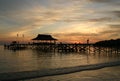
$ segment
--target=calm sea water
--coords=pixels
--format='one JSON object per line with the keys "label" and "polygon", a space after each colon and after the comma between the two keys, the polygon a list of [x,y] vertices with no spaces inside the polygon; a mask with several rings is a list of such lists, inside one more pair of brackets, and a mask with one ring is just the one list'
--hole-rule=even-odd
{"label": "calm sea water", "polygon": [[94,54],[90,53],[92,54],[84,53],[66,53],[50,52],[43,52],[36,50],[29,49],[23,50],[14,51],[5,49],[4,48],[3,46],[0,46],[0,73],[9,72],[27,71],[28,71],[44,69],[57,68],[67,67],[83,65],[99,63],[109,62],[112,61],[116,61],[120,59],[120,56],[116,55],[100,54]]}
{"label": "calm sea water", "polygon": [[84,71],[73,73],[62,75],[50,76],[37,78],[26,80],[20,80],[23,81],[120,81],[120,66],[116,66],[118,67],[112,67],[100,69],[96,70]]}

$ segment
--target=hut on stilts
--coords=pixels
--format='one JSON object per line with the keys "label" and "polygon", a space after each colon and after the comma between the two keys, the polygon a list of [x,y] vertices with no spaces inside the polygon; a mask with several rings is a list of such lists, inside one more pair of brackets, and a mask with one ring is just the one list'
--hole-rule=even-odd
{"label": "hut on stilts", "polygon": [[45,51],[49,51],[47,50],[52,51],[54,48],[55,50],[55,47],[57,39],[54,38],[50,35],[42,34],[38,34],[37,37],[32,39],[33,41],[33,48]]}

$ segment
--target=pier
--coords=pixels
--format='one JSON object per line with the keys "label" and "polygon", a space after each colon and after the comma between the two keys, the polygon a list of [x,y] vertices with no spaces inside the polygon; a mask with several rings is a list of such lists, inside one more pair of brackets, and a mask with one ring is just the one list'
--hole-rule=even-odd
{"label": "pier", "polygon": [[104,52],[105,53],[111,53],[120,54],[120,47],[119,45],[120,39],[107,41],[106,43],[106,41],[102,41],[95,43],[89,43],[89,39],[85,42],[87,43],[67,43],[57,42],[56,43],[57,39],[52,37],[51,35],[39,34],[38,33],[37,37],[33,38],[32,40],[33,42],[25,44],[20,43],[16,41],[14,41],[9,45],[4,45],[5,49],[15,50],[28,49],[33,49],[43,51],[52,51],[56,52],[54,51],[61,52],[82,52],[95,53],[99,53],[99,54]]}
{"label": "pier", "polygon": [[90,51],[90,46],[91,48],[92,44],[86,44],[74,43],[70,43],[64,44],[66,43],[61,43],[57,45],[57,49],[58,51],[67,52],[77,52],[86,51]]}
{"label": "pier", "polygon": [[108,47],[96,46],[93,44],[86,44],[72,43],[57,43],[59,44],[51,43],[47,43],[43,42],[45,43],[37,43],[23,44],[15,44],[7,45],[3,46],[6,48],[4,49],[14,50],[18,50],[31,49],[43,51],[48,52],[46,51],[50,52],[48,51],[64,52],[80,52],[95,53],[100,53],[98,54],[105,52],[103,53],[108,53],[112,54],[112,53],[116,54],[120,54],[120,47],[115,47],[117,48],[113,47]]}

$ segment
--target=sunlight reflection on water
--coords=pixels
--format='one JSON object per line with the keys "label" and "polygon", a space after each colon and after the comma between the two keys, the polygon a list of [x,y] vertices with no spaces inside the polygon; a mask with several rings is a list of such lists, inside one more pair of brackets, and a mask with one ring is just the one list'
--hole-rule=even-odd
{"label": "sunlight reflection on water", "polygon": [[24,50],[13,51],[11,50],[6,50],[2,47],[4,46],[0,46],[0,73],[7,72],[25,71],[36,70],[52,68],[58,68],[65,67],[76,66],[90,64],[105,62],[113,61],[118,60],[119,60],[119,56],[113,55],[109,56],[105,54],[100,54],[102,55],[97,54],[93,55],[95,54],[79,53],[66,53],[50,52],[40,52],[42,51],[28,49]]}

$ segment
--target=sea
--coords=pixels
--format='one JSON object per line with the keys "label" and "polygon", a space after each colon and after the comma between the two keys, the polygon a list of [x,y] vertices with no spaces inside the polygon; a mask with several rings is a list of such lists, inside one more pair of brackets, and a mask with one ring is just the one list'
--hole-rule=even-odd
{"label": "sea", "polygon": [[[31,72],[37,71],[39,72],[43,70],[43,72],[48,71],[47,73],[49,73],[49,76],[45,75],[40,77],[28,78],[24,80],[19,80],[22,81],[120,81],[120,66],[104,67],[104,68],[88,70],[80,70],[76,71],[76,68],[81,68],[81,66],[89,67],[89,65],[101,64],[108,63],[116,62],[120,62],[120,54],[99,53],[77,52],[59,52],[55,51],[49,52],[45,52],[38,50],[32,49],[16,50],[12,50],[4,49],[4,45],[0,45],[0,74],[6,73],[10,73],[29,72],[33,73]],[[54,73],[54,69],[57,70],[63,71],[63,73],[61,75],[60,72],[56,73],[53,76],[52,73]],[[66,68],[70,69],[70,72],[66,72],[66,71],[65,67]],[[53,69],[50,72],[49,70]],[[28,74],[27,76],[29,76]],[[1,75],[0,77],[1,79]],[[14,78],[16,78],[15,76]],[[23,74],[24,76],[24,73]]]}

